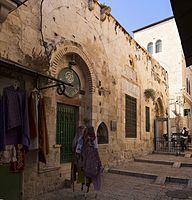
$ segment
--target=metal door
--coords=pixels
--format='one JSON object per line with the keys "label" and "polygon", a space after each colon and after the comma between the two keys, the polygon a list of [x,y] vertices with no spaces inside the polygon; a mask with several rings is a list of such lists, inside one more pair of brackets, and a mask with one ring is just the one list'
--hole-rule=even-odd
{"label": "metal door", "polygon": [[22,198],[22,173],[18,173],[12,172],[10,170],[10,165],[6,164],[8,165],[0,165],[0,199],[7,200],[21,200]]}
{"label": "metal door", "polygon": [[60,144],[61,146],[61,150],[60,159],[61,163],[68,162],[70,162],[72,159],[72,142],[74,138],[76,131],[78,116],[78,108],[73,106],[66,105],[58,103],[57,106],[57,129],[56,138],[57,144]]}

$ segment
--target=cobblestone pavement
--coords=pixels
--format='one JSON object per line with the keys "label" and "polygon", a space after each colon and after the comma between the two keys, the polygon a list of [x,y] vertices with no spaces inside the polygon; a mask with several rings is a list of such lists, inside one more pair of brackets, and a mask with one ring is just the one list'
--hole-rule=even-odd
{"label": "cobblestone pavement", "polygon": [[[142,178],[127,176],[107,173],[103,173],[103,179],[102,177],[103,183],[102,191],[98,193],[96,199],[101,200],[169,200],[188,199],[192,199],[192,189],[188,188],[183,184],[174,183],[170,184],[160,185],[154,183],[154,180]],[[75,192],[72,191],[72,189],[62,189],[39,197],[35,200],[71,200],[75,199],[80,200],[87,199],[88,200],[95,199],[95,194],[92,190],[87,194],[87,198],[85,198],[79,190],[76,189],[81,186],[77,185],[75,187]]]}
{"label": "cobblestone pavement", "polygon": [[102,192],[96,193],[92,190],[86,195],[86,199],[84,193],[80,192],[80,185],[75,185],[75,192],[72,191],[72,189],[63,189],[40,196],[35,200],[81,200],[85,199],[90,200],[95,199],[95,195],[97,200],[172,200],[187,199],[192,200],[192,162],[192,158],[187,158],[183,156],[167,155],[163,155],[153,154],[151,155],[143,156],[142,159],[155,161],[174,162],[188,163],[187,167],[173,168],[172,164],[164,164],[160,162],[156,163],[138,162],[128,161],[118,164],[120,165],[115,167],[121,170],[135,171],[141,173],[155,174],[158,176],[176,177],[185,178],[190,181],[189,188],[186,183],[181,185],[181,182],[166,182],[163,184],[156,182],[155,183],[155,179],[144,178],[133,176],[129,176],[118,174],[105,173],[101,176],[103,181]]}

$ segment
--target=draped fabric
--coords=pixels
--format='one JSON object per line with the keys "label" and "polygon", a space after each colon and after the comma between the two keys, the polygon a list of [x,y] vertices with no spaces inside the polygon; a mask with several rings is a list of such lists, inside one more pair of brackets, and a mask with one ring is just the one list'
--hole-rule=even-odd
{"label": "draped fabric", "polygon": [[39,109],[38,118],[39,136],[39,161],[46,163],[47,161],[47,156],[49,152],[49,143],[47,127],[46,119],[45,106],[44,99],[42,96],[39,100]]}
{"label": "draped fabric", "polygon": [[0,109],[3,111],[0,117],[1,122],[2,120],[0,135],[5,138],[0,142],[0,144],[1,148],[5,148],[5,145],[20,144],[24,145],[27,150],[30,144],[29,130],[28,111],[28,104],[26,92],[19,89],[16,90],[13,86],[9,87],[3,89],[2,105]]}
{"label": "draped fabric", "polygon": [[37,118],[38,116],[36,115],[38,115],[36,107],[37,107],[37,96],[36,94],[32,92],[30,95],[29,100],[29,122],[30,134],[30,138],[33,139],[37,137],[38,135],[38,126],[37,122],[38,118]]}
{"label": "draped fabric", "polygon": [[32,150],[37,149],[39,148],[38,139],[39,136],[38,131],[38,110],[39,98],[38,100],[39,93],[37,91],[33,91],[33,93],[32,91],[29,97],[29,128],[30,137],[31,141],[30,140],[30,145],[29,149]]}

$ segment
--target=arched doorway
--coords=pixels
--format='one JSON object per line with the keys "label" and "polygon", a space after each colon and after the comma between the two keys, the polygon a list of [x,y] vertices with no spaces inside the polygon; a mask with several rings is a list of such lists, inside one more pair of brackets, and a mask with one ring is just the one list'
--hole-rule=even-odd
{"label": "arched doorway", "polygon": [[72,143],[78,127],[79,126],[84,124],[85,118],[89,120],[90,126],[92,121],[92,92],[95,85],[93,79],[95,79],[93,73],[91,73],[90,64],[85,56],[78,48],[74,47],[64,47],[57,53],[52,61],[53,65],[51,69],[52,73],[54,73],[57,78],[69,83],[73,84],[73,87],[66,86],[64,93],[60,95],[56,93],[56,141],[57,144],[61,145],[60,152],[60,162],[63,163],[70,162],[72,158]]}
{"label": "arched doorway", "polygon": [[168,125],[168,118],[167,118],[165,109],[161,98],[160,97],[158,98],[157,99],[155,103],[155,137],[161,137],[165,134],[168,133],[168,129],[166,128],[168,128],[167,123]]}
{"label": "arched doorway", "polygon": [[160,97],[156,99],[155,106],[155,113],[154,130],[154,149],[157,151],[159,151],[163,149],[164,151],[164,144],[167,144],[169,135],[169,130],[168,117],[161,98]]}

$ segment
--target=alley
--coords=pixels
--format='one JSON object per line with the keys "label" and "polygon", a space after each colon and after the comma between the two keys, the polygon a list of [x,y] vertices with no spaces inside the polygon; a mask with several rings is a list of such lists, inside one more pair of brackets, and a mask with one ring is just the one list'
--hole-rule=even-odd
{"label": "alley", "polygon": [[[95,199],[95,194],[97,194],[97,199],[102,200],[167,200],[188,199],[192,199],[191,176],[191,169],[192,163],[191,152],[185,152],[187,153],[179,156],[174,155],[160,154],[152,154],[148,155],[132,160],[122,162],[118,165],[105,171],[102,175],[102,189],[100,192],[96,193],[92,190],[87,195],[87,199]],[[85,199],[83,195],[84,193],[80,191],[80,185],[76,184],[74,188],[75,188],[75,192],[72,191],[72,188],[64,188],[54,192],[47,193],[46,195],[42,195],[37,198],[37,200],[60,200]],[[180,165],[175,166],[175,163],[180,163]],[[186,155],[190,155],[189,157]]]}
{"label": "alley", "polygon": [[[177,184],[179,183],[171,184],[159,185],[154,183],[154,180],[136,177],[106,173],[103,173],[103,186],[102,191],[97,194],[97,199],[102,200],[163,200],[192,199],[192,191],[183,184]],[[37,198],[37,200],[63,200],[82,199],[86,199],[81,195],[83,194],[76,191],[74,193],[71,189],[61,189],[61,190],[44,195]],[[96,197],[92,191],[87,195],[87,199],[93,199]],[[75,187],[80,187],[79,185]],[[75,197],[76,194],[76,199]]]}

